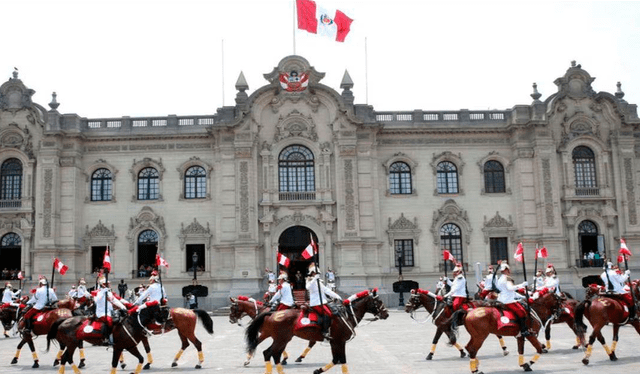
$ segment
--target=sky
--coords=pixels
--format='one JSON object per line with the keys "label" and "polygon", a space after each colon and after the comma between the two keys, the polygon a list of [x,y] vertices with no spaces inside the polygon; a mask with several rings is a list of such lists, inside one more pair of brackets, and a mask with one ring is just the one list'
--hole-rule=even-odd
{"label": "sky", "polygon": [[219,107],[234,105],[236,79],[242,71],[249,85],[248,95],[268,83],[262,75],[271,72],[283,58],[294,53],[305,57],[316,70],[327,74],[321,82],[340,92],[340,83],[346,69],[354,82],[355,104],[371,104],[376,111],[451,110],[502,110],[531,103],[532,83],[536,81],[543,100],[557,91],[554,80],[563,76],[574,60],[594,77],[593,90],[614,93],[619,80],[629,103],[640,104],[640,2],[533,1],[317,0],[324,8],[338,8],[354,20],[344,44],[294,28],[294,0],[1,0],[0,7],[3,41],[0,51],[0,84],[6,81],[17,66],[22,83],[36,91],[33,100],[48,109],[52,91],[57,92],[60,113],[74,113],[87,118],[100,118],[214,114]]}

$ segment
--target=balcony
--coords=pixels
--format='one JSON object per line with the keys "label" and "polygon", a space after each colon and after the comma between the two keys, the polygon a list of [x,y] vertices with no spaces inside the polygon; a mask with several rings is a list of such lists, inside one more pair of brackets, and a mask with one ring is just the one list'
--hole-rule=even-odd
{"label": "balcony", "polygon": [[20,199],[11,199],[7,200],[0,200],[0,210],[7,210],[20,209],[22,206],[22,200]]}
{"label": "balcony", "polygon": [[303,192],[279,192],[279,201],[314,201],[316,198],[316,191],[305,191]]}
{"label": "balcony", "polygon": [[578,188],[579,187],[575,188],[575,196],[600,196],[600,188],[596,187],[587,187],[589,188],[584,187]]}

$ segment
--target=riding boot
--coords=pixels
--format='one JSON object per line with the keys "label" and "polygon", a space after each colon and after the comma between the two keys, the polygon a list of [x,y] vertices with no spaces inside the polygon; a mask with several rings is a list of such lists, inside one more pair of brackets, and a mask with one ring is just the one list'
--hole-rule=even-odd
{"label": "riding boot", "polygon": [[522,337],[526,337],[530,335],[532,333],[530,333],[526,324],[526,317],[521,317],[523,318],[517,318],[517,323],[519,324],[520,328],[520,334]]}
{"label": "riding boot", "polygon": [[25,321],[25,327],[24,332],[26,333],[30,333],[32,329],[33,321],[32,323],[32,318],[27,318]]}
{"label": "riding boot", "polygon": [[633,321],[637,321],[638,319],[637,313],[636,304],[632,304],[631,308],[629,310],[630,315],[630,319]]}
{"label": "riding boot", "polygon": [[322,317],[322,321],[321,325],[322,329],[322,334],[324,338],[329,340],[331,339],[330,335],[331,317],[324,315]]}
{"label": "riding boot", "polygon": [[101,333],[103,337],[103,340],[102,345],[107,346],[109,345],[109,335],[108,327],[106,322],[103,322],[103,324],[101,328]]}

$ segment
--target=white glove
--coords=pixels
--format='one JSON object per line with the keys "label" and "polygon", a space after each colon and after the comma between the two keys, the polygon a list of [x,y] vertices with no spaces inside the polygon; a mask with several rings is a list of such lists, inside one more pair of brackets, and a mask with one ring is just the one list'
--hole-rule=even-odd
{"label": "white glove", "polygon": [[524,281],[521,285],[521,287],[527,287],[528,286],[528,282],[526,281]]}
{"label": "white glove", "polygon": [[630,275],[630,270],[626,270],[625,273],[625,275]]}

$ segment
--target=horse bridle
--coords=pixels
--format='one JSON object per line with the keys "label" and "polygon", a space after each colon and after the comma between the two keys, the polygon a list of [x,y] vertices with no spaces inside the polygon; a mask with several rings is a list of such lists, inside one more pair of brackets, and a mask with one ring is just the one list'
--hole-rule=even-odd
{"label": "horse bridle", "polygon": [[[430,316],[434,325],[437,318],[444,312],[444,307],[437,315],[433,316],[438,307],[439,301],[434,293],[429,292],[424,294],[430,297],[434,300],[434,306],[432,312],[427,311],[428,315],[426,319],[422,322],[418,321],[415,317],[415,313],[418,308],[414,308],[410,314],[410,317],[416,322],[421,324],[426,323],[429,319]],[[411,299],[414,300],[414,299],[419,301],[420,297],[418,293],[411,294]]]}

